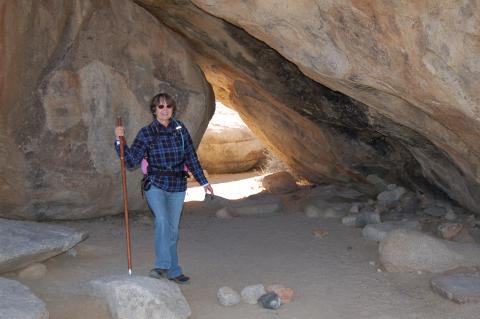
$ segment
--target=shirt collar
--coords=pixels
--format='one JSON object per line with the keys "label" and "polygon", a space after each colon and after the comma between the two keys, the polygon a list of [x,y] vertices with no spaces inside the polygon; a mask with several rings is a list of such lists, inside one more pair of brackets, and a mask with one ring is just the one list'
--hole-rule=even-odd
{"label": "shirt collar", "polygon": [[175,129],[174,121],[171,118],[167,127],[163,126],[157,119],[154,119],[151,125],[156,129],[160,131],[165,130],[166,130],[170,131]]}

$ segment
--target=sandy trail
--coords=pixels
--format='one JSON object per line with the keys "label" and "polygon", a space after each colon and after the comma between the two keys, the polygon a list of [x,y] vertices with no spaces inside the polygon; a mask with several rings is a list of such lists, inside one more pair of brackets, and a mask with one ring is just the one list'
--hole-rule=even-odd
{"label": "sandy trail", "polygon": [[[377,261],[377,244],[364,240],[360,230],[341,225],[339,220],[309,218],[293,209],[274,215],[260,217],[244,216],[228,220],[214,218],[214,212],[196,213],[188,203],[180,227],[179,257],[185,273],[192,277],[191,284],[180,287],[192,309],[192,319],[289,318],[303,319],[322,318],[478,318],[479,304],[458,305],[434,294],[429,287],[430,274],[390,274],[378,271],[370,262]],[[88,281],[104,275],[126,274],[126,260],[124,252],[123,221],[121,216],[92,220],[61,223],[90,233],[90,237],[76,248],[77,256],[64,254],[51,259],[45,263],[48,268],[47,274],[39,280],[21,280],[46,302],[51,319],[106,319],[111,317],[103,302],[88,296]],[[222,286],[228,286],[240,292],[243,287],[260,283],[265,284],[279,283],[295,289],[294,301],[274,311],[263,309],[257,305],[242,304],[227,308],[219,305],[216,299],[216,291]],[[153,260],[153,230],[148,218],[148,212],[132,216],[131,226],[133,251],[134,273],[146,276]],[[243,181],[242,187],[232,187],[253,192],[259,189],[257,180],[252,178],[250,182]],[[328,236],[320,238],[313,236],[312,231],[319,228],[327,230]],[[192,189],[190,196],[199,196],[196,189]],[[13,273],[6,276],[19,280]]]}

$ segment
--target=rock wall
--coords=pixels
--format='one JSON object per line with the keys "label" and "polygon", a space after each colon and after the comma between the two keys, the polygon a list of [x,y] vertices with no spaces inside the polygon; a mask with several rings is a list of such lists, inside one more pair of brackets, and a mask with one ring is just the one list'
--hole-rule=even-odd
{"label": "rock wall", "polygon": [[379,2],[356,0],[331,1],[313,0],[292,3],[282,6],[272,1],[217,1],[213,0],[173,1],[136,0],[162,21],[181,33],[194,45],[196,56],[219,98],[236,108],[255,133],[295,170],[316,181],[335,180],[364,182],[366,174],[376,172],[392,181],[399,180],[417,188],[431,185],[473,211],[479,212],[480,193],[479,144],[479,94],[475,84],[480,79],[479,44],[480,14],[478,1],[450,0],[442,4],[432,0],[413,3],[409,1]]}
{"label": "rock wall", "polygon": [[[374,172],[390,182],[402,183],[415,189],[436,189],[473,211],[480,214],[480,131],[479,120],[480,40],[480,3],[474,0],[376,2],[364,0],[310,0],[279,5],[275,1],[157,0],[80,1],[48,0],[34,1],[0,1],[0,147],[5,151],[0,154],[0,216],[35,219],[82,218],[117,213],[122,210],[119,165],[112,148],[114,117],[121,114],[127,123],[128,140],[132,141],[136,131],[150,120],[147,106],[149,98],[162,89],[177,96],[180,117],[188,126],[196,142],[200,139],[214,110],[212,85],[218,99],[235,108],[256,135],[298,174],[317,182],[338,181],[367,185],[366,176]],[[145,207],[138,193],[138,174],[130,173],[129,180],[131,210]]]}
{"label": "rock wall", "polygon": [[[120,164],[113,147],[114,136],[113,132],[116,116],[122,116],[126,124],[127,140],[131,144],[137,131],[152,120],[148,105],[152,96],[160,91],[169,92],[177,98],[178,117],[184,121],[197,145],[214,111],[213,92],[199,67],[191,60],[186,44],[143,9],[129,0],[99,1],[22,0],[0,2],[0,67],[1,71],[0,84],[0,145],[2,149],[0,156],[0,216],[4,217],[40,220],[86,218],[123,212],[121,187]],[[139,192],[140,172],[127,173],[130,210],[146,208]]]}

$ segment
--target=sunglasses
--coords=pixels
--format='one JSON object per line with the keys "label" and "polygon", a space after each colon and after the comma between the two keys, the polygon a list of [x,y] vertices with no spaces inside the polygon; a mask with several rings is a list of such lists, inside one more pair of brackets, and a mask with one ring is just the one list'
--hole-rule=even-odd
{"label": "sunglasses", "polygon": [[162,109],[166,106],[168,109],[172,108],[172,105],[167,105],[169,104],[165,105],[160,105],[162,104],[155,106],[160,109]]}

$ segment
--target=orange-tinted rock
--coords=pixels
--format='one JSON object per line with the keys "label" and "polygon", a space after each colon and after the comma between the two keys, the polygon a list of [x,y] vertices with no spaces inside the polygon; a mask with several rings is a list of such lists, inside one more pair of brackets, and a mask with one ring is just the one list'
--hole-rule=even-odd
{"label": "orange-tinted rock", "polygon": [[460,232],[463,228],[463,225],[458,223],[444,223],[440,225],[439,224],[438,230],[440,234],[443,239],[450,240],[460,233]]}
{"label": "orange-tinted rock", "polygon": [[289,193],[297,190],[297,185],[295,180],[291,174],[285,171],[279,172],[268,175],[264,177],[262,181],[262,185],[265,189],[267,191],[274,194],[280,194]]}
{"label": "orange-tinted rock", "polygon": [[292,288],[288,288],[283,286],[283,285],[278,284],[275,284],[267,286],[266,291],[269,292],[274,292],[279,296],[282,303],[283,304],[287,304],[291,302],[293,297],[294,292]]}

